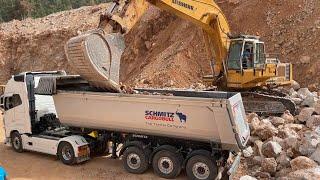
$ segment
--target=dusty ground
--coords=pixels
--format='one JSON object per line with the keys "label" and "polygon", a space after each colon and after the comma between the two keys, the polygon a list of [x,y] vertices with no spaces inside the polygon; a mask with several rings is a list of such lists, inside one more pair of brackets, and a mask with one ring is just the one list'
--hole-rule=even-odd
{"label": "dusty ground", "polygon": [[[135,180],[160,179],[154,175],[151,168],[146,174],[140,175],[133,175],[128,173],[122,168],[122,164],[120,160],[116,160],[106,157],[96,157],[85,163],[80,165],[71,166],[67,166],[63,164],[54,156],[39,153],[31,152],[17,153],[13,151],[11,147],[5,146],[3,142],[4,132],[2,118],[1,116],[0,118],[0,166],[3,166],[7,171],[9,175],[10,179],[79,179],[118,179],[116,180],[127,179]],[[185,179],[185,175],[181,174],[180,179]]]}

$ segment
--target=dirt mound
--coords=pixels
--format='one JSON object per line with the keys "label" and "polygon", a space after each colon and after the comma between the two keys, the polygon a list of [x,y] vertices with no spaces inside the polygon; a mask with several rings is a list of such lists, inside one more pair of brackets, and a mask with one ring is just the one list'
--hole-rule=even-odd
{"label": "dirt mound", "polygon": [[68,65],[64,52],[64,46],[67,40],[76,35],[80,32],[89,30],[96,27],[99,21],[99,14],[103,12],[107,6],[106,4],[101,4],[103,5],[92,7],[85,7],[75,10],[62,12],[50,15],[46,17],[38,19],[27,19],[23,21],[17,21],[17,20],[6,23],[0,24],[0,83],[5,83],[11,75],[24,71],[56,70],[66,70],[71,73],[71,69]]}
{"label": "dirt mound", "polygon": [[[126,37],[127,47],[122,59],[121,70],[121,81],[131,85],[161,87],[190,87],[190,85],[200,81],[202,76],[210,72],[209,60],[206,55],[201,30],[192,24],[167,13],[151,7],[139,22]],[[320,64],[320,51],[316,51],[320,46],[318,39],[320,31],[320,2],[316,0],[290,0],[274,1],[244,0],[221,0],[217,3],[222,7],[230,22],[231,28],[235,34],[241,32],[260,35],[266,43],[268,52],[280,54],[281,61],[294,63],[294,78],[304,86],[310,85],[317,86],[320,79],[318,68]],[[69,38],[76,35],[78,31],[84,31],[97,27],[99,16],[108,5],[104,4],[96,7],[84,7],[76,10],[61,12],[42,18],[33,20],[29,19],[0,24],[0,82],[4,83],[11,75],[22,71],[33,70],[45,70],[64,69],[72,73],[72,68],[68,66],[64,53],[63,46]]]}

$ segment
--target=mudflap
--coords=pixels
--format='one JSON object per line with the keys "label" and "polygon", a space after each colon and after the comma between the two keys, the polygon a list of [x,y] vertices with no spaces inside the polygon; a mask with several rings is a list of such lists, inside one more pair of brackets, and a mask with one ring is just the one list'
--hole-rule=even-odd
{"label": "mudflap", "polygon": [[229,169],[228,168],[227,175],[229,180],[232,180],[234,175],[235,175],[239,166],[241,158],[241,153],[238,153],[238,154],[235,158],[232,164]]}
{"label": "mudflap", "polygon": [[[232,155],[234,154],[230,153],[226,165],[224,167],[220,167],[219,170],[217,178],[214,180],[233,180],[236,173],[238,169],[240,163],[241,157],[241,153],[236,154],[238,155]],[[228,162],[231,161],[233,162]]]}

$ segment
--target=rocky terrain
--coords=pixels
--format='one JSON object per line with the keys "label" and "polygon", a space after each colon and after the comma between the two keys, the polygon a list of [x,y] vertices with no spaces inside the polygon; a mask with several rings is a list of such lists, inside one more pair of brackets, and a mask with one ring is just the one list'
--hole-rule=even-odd
{"label": "rocky terrain", "polygon": [[320,179],[320,107],[319,94],[316,92],[311,92],[306,88],[301,88],[296,82],[292,88],[285,90],[291,95],[287,98],[290,98],[300,105],[298,116],[292,116],[289,112],[285,112],[281,117],[260,117],[254,113],[248,114],[247,118],[250,126],[251,134],[248,146],[243,152],[244,158],[242,162],[241,173],[246,174],[240,178],[241,180],[258,179]]}
{"label": "rocky terrain", "polygon": [[[294,63],[294,78],[300,83],[302,88],[296,83],[290,88],[283,89],[300,108],[298,116],[294,116],[287,112],[280,117],[264,117],[253,114],[248,115],[252,135],[248,147],[243,153],[243,157],[238,176],[241,180],[254,179],[320,179],[320,110],[319,91],[320,73],[319,69],[320,63],[319,39],[320,35],[320,0],[280,0],[276,1],[246,0],[217,0],[230,22],[233,33],[247,33],[260,35],[266,43],[268,52],[277,53],[282,61]],[[193,87],[200,86],[201,77],[210,72],[209,63],[204,47],[201,30],[192,24],[151,6],[139,22],[125,37],[127,46],[121,61],[121,80],[124,84],[136,86],[163,87]],[[72,74],[73,68],[69,66],[64,53],[65,42],[71,37],[98,26],[99,16],[106,8],[107,3],[93,7],[83,7],[79,9],[57,13],[38,19],[29,19],[0,24],[0,84],[4,84],[11,75],[24,71],[57,70],[63,69]]]}

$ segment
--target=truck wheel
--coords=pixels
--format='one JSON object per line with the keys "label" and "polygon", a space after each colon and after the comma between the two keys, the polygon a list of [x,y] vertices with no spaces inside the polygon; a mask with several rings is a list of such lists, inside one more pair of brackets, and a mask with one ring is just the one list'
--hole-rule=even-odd
{"label": "truck wheel", "polygon": [[58,157],[63,163],[67,165],[71,165],[75,163],[75,155],[74,150],[71,144],[67,142],[61,142],[58,147]]}
{"label": "truck wheel", "polygon": [[186,170],[188,178],[193,180],[197,180],[201,179],[202,180],[206,180],[215,179],[217,175],[217,167],[214,160],[209,156],[201,155],[195,155],[189,159],[186,166]]}
{"label": "truck wheel", "polygon": [[23,152],[23,144],[21,136],[18,132],[13,132],[11,135],[11,143],[12,147],[15,151],[20,153]]}
{"label": "truck wheel", "polygon": [[155,174],[163,178],[167,178],[170,179],[175,178],[180,174],[182,167],[183,158],[181,154],[172,152],[167,150],[162,150],[158,152],[157,152],[154,157],[152,163]]}
{"label": "truck wheel", "polygon": [[148,169],[149,165],[148,160],[148,156],[144,151],[137,147],[129,147],[124,151],[122,159],[123,165],[126,170],[131,173],[137,174],[141,174],[145,172]]}

